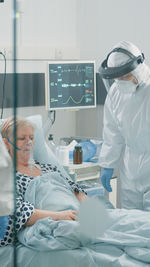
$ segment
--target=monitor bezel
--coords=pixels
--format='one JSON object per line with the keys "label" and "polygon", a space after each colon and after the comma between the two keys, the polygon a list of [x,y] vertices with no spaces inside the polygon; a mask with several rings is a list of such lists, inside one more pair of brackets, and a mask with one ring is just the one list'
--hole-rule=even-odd
{"label": "monitor bezel", "polygon": [[[78,110],[83,109],[96,108],[96,64],[95,60],[60,60],[58,61],[48,61],[46,65],[45,80],[45,102],[46,110],[50,111],[65,110]],[[87,106],[83,106],[71,107],[54,107],[56,108],[50,107],[50,90],[49,86],[50,82],[49,71],[49,65],[51,64],[55,65],[56,64],[85,64],[88,63],[92,63],[94,66],[94,104],[92,105]]]}

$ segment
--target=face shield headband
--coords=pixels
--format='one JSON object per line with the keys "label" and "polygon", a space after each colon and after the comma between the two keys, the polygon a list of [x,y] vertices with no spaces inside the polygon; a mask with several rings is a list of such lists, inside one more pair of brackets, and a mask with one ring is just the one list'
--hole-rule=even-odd
{"label": "face shield headband", "polygon": [[[143,63],[145,58],[143,53],[137,57],[135,56],[127,50],[122,48],[115,48],[109,53],[107,57],[102,63],[98,71],[102,79],[113,79],[118,78],[125,75],[125,74],[129,73],[135,69],[138,65]],[[120,52],[125,54],[129,56],[130,60],[125,64],[118,67],[108,67],[107,62],[110,55],[111,54],[115,52]]]}

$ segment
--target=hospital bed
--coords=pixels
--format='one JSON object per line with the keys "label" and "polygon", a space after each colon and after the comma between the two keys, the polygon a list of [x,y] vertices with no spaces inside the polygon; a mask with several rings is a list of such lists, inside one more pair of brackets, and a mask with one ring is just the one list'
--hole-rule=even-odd
{"label": "hospital bed", "polygon": [[[41,249],[34,247],[32,249],[20,243],[17,244],[17,267],[60,267],[112,267],[110,266],[119,267],[146,267],[150,266],[150,255],[149,251],[150,247],[150,214],[140,211],[129,211],[113,209],[107,199],[103,198],[104,203],[109,210],[113,226],[108,229],[103,237],[100,238],[99,242],[84,246],[83,244],[79,247],[72,243],[70,248],[63,249],[58,247],[56,250],[52,249],[44,249],[41,245]],[[46,144],[43,133],[41,116],[39,115],[27,118],[37,124],[37,128],[35,135],[35,139],[34,158],[41,163],[50,163],[57,165],[65,175],[68,175],[64,169],[59,163],[53,153]],[[13,256],[14,248],[10,246],[0,248],[0,267],[13,267]]]}

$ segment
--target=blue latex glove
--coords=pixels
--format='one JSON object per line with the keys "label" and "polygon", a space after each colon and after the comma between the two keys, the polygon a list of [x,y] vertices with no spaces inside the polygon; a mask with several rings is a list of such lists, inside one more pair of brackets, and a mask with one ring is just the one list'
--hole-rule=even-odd
{"label": "blue latex glove", "polygon": [[103,186],[108,192],[112,192],[112,188],[110,184],[110,180],[112,177],[114,169],[112,168],[104,168],[104,170],[102,171],[100,179],[101,179],[101,182]]}
{"label": "blue latex glove", "polygon": [[8,216],[0,216],[0,239],[3,239],[5,235],[7,227],[8,227],[8,221],[9,223]]}

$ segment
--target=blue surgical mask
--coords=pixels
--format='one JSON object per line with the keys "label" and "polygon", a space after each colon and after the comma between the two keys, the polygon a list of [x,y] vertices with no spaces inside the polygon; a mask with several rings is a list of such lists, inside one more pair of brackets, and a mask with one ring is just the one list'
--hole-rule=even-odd
{"label": "blue surgical mask", "polygon": [[136,84],[131,80],[126,81],[128,80],[117,80],[115,81],[116,83],[116,87],[121,93],[126,94],[131,94],[135,93],[138,86],[138,84]]}

